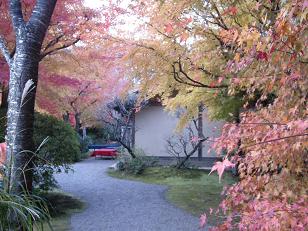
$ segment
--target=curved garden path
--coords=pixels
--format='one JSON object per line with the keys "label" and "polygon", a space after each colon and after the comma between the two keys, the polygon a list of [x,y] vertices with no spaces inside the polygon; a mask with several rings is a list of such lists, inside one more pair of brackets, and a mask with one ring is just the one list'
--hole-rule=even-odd
{"label": "curved garden path", "polygon": [[74,165],[74,173],[56,175],[56,178],[64,191],[70,193],[86,202],[87,206],[83,212],[74,214],[71,219],[71,226],[73,231],[193,231],[198,230],[198,218],[191,215],[180,209],[173,206],[164,199],[165,186],[147,184],[138,182],[116,179],[108,176],[106,172],[108,168],[115,161],[107,160],[100,160],[88,159]]}

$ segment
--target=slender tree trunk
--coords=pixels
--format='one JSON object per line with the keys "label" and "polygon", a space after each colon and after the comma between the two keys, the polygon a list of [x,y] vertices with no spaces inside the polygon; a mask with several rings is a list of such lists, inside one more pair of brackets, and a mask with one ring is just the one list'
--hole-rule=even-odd
{"label": "slender tree trunk", "polygon": [[136,120],[135,122],[135,111],[134,109],[132,113],[131,124],[132,129],[131,132],[131,148],[134,149],[135,149],[135,135],[136,131],[135,124]]}
{"label": "slender tree trunk", "polygon": [[[12,166],[9,170],[9,177],[8,188],[11,193],[20,194],[25,190],[31,192],[32,189],[33,157],[32,151],[34,150],[33,137],[34,108],[35,102],[36,89],[38,78],[38,73],[39,63],[41,59],[41,47],[57,0],[37,0],[32,14],[28,22],[25,22],[22,15],[21,2],[16,0],[10,0],[10,12],[16,36],[16,52],[9,62],[10,68],[9,94],[8,99],[8,110],[7,115],[8,119],[7,126],[7,135],[6,139],[7,145],[7,162]],[[26,85],[29,85],[31,79],[33,82],[27,94],[23,93]]]}
{"label": "slender tree trunk", "polygon": [[81,125],[80,113],[75,113],[75,120],[76,122],[75,129],[78,134],[82,136]]}
{"label": "slender tree trunk", "polygon": [[[201,136],[203,139],[203,106],[201,103],[198,107],[198,136],[200,140]],[[201,144],[198,148],[198,160],[200,161],[202,160],[203,152],[203,145]]]}
{"label": "slender tree trunk", "polygon": [[82,129],[82,138],[84,141],[87,137],[87,129],[88,128],[84,127]]}
{"label": "slender tree trunk", "polygon": [[116,140],[126,149],[131,156],[132,158],[136,158],[136,156],[133,150],[126,144],[125,145],[125,141],[124,143],[121,139]]}
{"label": "slender tree trunk", "polygon": [[[235,121],[237,125],[238,126],[239,126],[241,121],[240,114],[240,109],[238,109],[235,114]],[[241,140],[240,138],[237,144],[238,153],[237,153],[240,157],[244,156],[244,153],[242,149],[240,148],[241,144]],[[240,163],[239,160],[235,165],[235,175],[238,176],[239,176],[238,168]]]}
{"label": "slender tree trunk", "polygon": [[69,112],[66,111],[62,116],[64,122],[69,123]]}

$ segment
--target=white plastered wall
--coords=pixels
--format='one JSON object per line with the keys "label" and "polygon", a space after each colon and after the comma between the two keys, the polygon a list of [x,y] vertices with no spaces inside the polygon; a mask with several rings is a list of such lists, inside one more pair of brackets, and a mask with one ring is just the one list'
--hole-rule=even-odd
{"label": "white plastered wall", "polygon": [[[158,156],[170,156],[166,150],[166,140],[174,134],[176,126],[178,122],[178,118],[175,116],[164,111],[163,106],[150,106],[145,108],[141,111],[136,114],[136,147],[144,150],[147,155]],[[203,132],[205,136],[214,137],[218,137],[220,133],[220,129],[224,123],[220,122],[209,122],[206,117],[206,113],[204,113],[203,120]],[[210,142],[205,142],[203,145],[203,156],[215,156],[214,151],[208,152],[210,146]],[[197,151],[195,155],[197,157]]]}

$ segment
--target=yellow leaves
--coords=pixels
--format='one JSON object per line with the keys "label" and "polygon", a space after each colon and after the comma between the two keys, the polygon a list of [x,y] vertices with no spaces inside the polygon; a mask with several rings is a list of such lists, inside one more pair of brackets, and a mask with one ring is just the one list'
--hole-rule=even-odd
{"label": "yellow leaves", "polygon": [[180,39],[181,42],[186,42],[189,37],[189,34],[186,32],[185,32],[181,34]]}
{"label": "yellow leaves", "polygon": [[238,53],[237,52],[234,58],[235,61],[238,62],[240,61],[240,54]]}
{"label": "yellow leaves", "polygon": [[290,31],[290,26],[288,22],[289,21],[283,20],[279,22],[278,21],[277,28],[277,33],[282,34],[280,35],[285,35],[289,33]]}
{"label": "yellow leaves", "polygon": [[303,45],[300,41],[296,41],[294,45],[296,51],[298,52],[302,51],[303,47]]}
{"label": "yellow leaves", "polygon": [[231,28],[233,29],[225,30],[220,30],[219,35],[224,42],[228,44],[235,43],[239,35],[239,33],[237,29],[235,28]]}
{"label": "yellow leaves", "polygon": [[240,46],[244,46],[247,49],[251,49],[253,45],[257,44],[260,38],[260,34],[257,30],[256,28],[248,28],[248,26],[247,26],[242,29],[242,30],[239,37],[238,42]]}

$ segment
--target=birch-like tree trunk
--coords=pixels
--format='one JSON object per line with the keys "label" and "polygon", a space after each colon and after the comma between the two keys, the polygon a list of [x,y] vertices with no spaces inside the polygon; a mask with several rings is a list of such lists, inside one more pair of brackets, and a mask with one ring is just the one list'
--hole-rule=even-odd
{"label": "birch-like tree trunk", "polygon": [[[202,138],[204,138],[203,131],[203,106],[201,103],[198,107],[198,123],[197,130],[199,139]],[[199,144],[198,151],[198,160],[200,161],[202,160],[203,152],[203,147],[202,142],[200,146]]]}
{"label": "birch-like tree trunk", "polygon": [[[10,14],[16,37],[16,48],[14,54],[10,54],[6,47],[3,39],[0,40],[0,48],[9,65],[10,69],[9,94],[8,98],[7,127],[7,135],[6,139],[7,145],[7,162],[12,161],[12,168],[10,168],[8,186],[10,192],[18,194],[25,190],[31,191],[32,187],[32,162],[33,156],[32,152],[34,148],[33,141],[33,132],[34,110],[36,89],[38,78],[38,73],[39,63],[41,59],[41,47],[57,0],[37,0],[31,16],[28,21],[24,21],[20,0],[10,0]],[[28,92],[26,95],[23,89],[28,88]]]}

